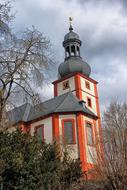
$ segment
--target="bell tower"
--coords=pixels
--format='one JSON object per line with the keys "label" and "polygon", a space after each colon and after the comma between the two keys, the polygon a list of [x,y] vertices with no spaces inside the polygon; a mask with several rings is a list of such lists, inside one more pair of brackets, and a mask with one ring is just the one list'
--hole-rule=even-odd
{"label": "bell tower", "polygon": [[91,72],[91,68],[89,64],[85,61],[82,59],[81,55],[80,50],[82,43],[80,39],[78,34],[73,31],[72,22],[71,24],[72,19],[70,17],[70,22],[69,31],[64,37],[63,45],[65,52],[65,58],[63,62],[59,65],[58,72],[58,80],[57,80],[53,82],[54,88],[54,97],[59,96],[68,92],[72,92],[77,98],[79,102],[80,103],[88,110],[95,115],[96,119],[88,115],[84,115],[83,113],[79,112],[76,113],[76,125],[78,134],[77,135],[79,151],[79,156],[82,163],[82,167],[83,171],[87,171],[94,166],[95,163],[93,157],[97,159],[98,159],[98,152],[102,152],[103,154],[103,149],[102,144],[97,145],[97,137],[98,135],[100,141],[102,137],[101,130],[101,124],[100,117],[99,100],[97,86],[98,82],[91,78],[90,76]]}

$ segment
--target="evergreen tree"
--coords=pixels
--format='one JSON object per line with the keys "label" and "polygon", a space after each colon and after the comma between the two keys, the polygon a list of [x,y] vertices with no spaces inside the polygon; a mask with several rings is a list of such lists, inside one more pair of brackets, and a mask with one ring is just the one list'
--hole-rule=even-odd
{"label": "evergreen tree", "polygon": [[82,177],[82,174],[79,160],[71,160],[71,159],[66,152],[62,154],[58,151],[58,147],[55,142],[53,145],[44,143],[43,145],[39,143],[36,137],[32,137],[28,134],[24,134],[19,131],[16,131],[11,133],[5,132],[0,132],[0,177],[1,189],[6,190],[16,189],[17,190],[36,190],[34,189],[43,190],[57,190],[68,189]]}

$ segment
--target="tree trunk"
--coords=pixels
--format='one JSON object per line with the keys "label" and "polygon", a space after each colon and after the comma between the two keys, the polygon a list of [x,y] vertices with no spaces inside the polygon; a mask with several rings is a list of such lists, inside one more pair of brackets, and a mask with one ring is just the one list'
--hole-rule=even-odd
{"label": "tree trunk", "polygon": [[4,97],[4,93],[1,89],[0,94],[0,131],[5,125],[5,116],[4,118],[5,114],[5,110]]}

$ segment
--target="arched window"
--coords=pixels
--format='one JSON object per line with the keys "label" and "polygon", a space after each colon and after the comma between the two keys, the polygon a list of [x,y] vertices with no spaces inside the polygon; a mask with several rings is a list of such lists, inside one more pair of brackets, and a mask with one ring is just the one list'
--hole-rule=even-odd
{"label": "arched window", "polygon": [[71,47],[71,56],[75,56],[75,46],[73,44]]}
{"label": "arched window", "polygon": [[91,98],[87,97],[87,106],[92,108],[92,102]]}
{"label": "arched window", "polygon": [[69,45],[68,47],[67,45],[66,50],[66,56],[69,57],[70,55]]}
{"label": "arched window", "polygon": [[77,49],[76,54],[78,56],[80,56],[79,47],[77,45]]}

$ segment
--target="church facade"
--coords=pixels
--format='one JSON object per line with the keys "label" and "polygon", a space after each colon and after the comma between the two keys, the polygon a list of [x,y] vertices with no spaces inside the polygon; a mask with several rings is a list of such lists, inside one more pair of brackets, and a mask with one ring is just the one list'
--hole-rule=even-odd
{"label": "church facade", "polygon": [[72,25],[70,25],[69,32],[64,36],[63,46],[65,50],[65,58],[64,62],[59,65],[58,72],[58,79],[52,83],[54,86],[54,98],[51,99],[34,106],[29,104],[25,104],[11,111],[10,111],[9,115],[11,119],[12,125],[18,125],[23,131],[30,132],[31,135],[37,134],[42,142],[52,143],[54,139],[55,140],[62,145],[65,144],[70,150],[70,156],[75,159],[80,158],[82,165],[82,170],[87,171],[95,165],[96,159],[98,159],[98,149],[102,149],[101,144],[97,146],[97,138],[101,139],[101,126],[100,117],[99,102],[97,86],[98,82],[90,77],[91,69],[88,63],[85,62],[81,57],[80,52],[81,42],[78,34],[73,31]]}

